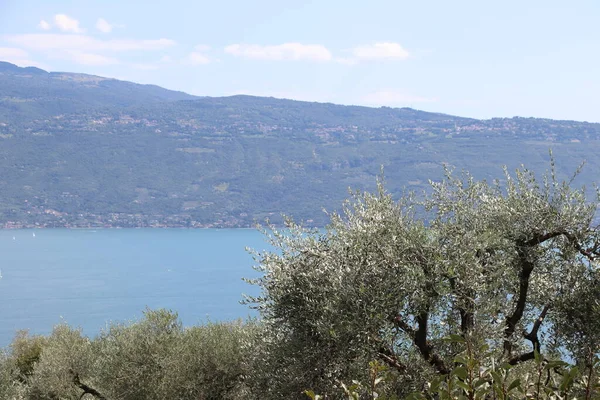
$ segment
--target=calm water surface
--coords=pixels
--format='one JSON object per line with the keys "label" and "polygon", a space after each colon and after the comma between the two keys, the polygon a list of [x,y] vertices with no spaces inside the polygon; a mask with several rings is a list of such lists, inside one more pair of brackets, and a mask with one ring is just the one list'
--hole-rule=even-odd
{"label": "calm water surface", "polygon": [[139,318],[145,308],[167,308],[177,311],[186,326],[210,320],[226,320],[246,317],[253,314],[247,307],[239,304],[242,293],[256,294],[258,290],[242,281],[242,277],[255,277],[252,256],[245,251],[246,246],[260,250],[269,248],[262,234],[254,230],[235,229],[229,230],[211,230],[154,229],[92,230],[45,229],[41,230],[0,230],[0,346],[7,346],[17,329],[28,329],[33,333],[49,333],[54,325],[63,321],[82,328],[85,333],[93,336],[106,326],[109,321],[127,321]]}

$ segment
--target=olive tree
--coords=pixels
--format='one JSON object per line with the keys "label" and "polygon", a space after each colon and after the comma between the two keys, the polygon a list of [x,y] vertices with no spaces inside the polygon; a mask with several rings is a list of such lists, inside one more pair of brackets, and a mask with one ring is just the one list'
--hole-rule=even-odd
{"label": "olive tree", "polygon": [[99,382],[97,388],[108,399],[223,399],[246,398],[244,390],[244,379],[249,350],[248,345],[253,339],[254,324],[250,322],[210,323],[185,329],[175,312],[160,310],[146,310],[143,320],[130,324],[113,324],[95,340],[97,358],[95,378]]}
{"label": "olive tree", "polygon": [[503,179],[491,182],[476,180],[466,172],[457,177],[449,169],[441,182],[431,182],[430,192],[419,198],[409,194],[395,201],[379,181],[377,193],[356,193],[346,202],[342,214],[331,214],[331,222],[325,231],[305,229],[289,220],[286,230],[271,229],[269,236],[277,251],[257,253],[258,270],[264,274],[253,282],[262,288],[262,295],[248,300],[259,310],[272,335],[264,338],[270,350],[263,364],[271,363],[271,374],[278,376],[283,390],[298,397],[302,389],[313,388],[325,393],[342,380],[360,376],[370,360],[378,359],[396,372],[398,392],[419,390],[426,380],[450,374],[467,346],[476,358],[478,352],[491,363],[527,368],[537,357],[587,363],[594,357],[600,346],[600,324],[595,317],[600,296],[596,259],[600,254],[600,236],[594,221],[598,200],[587,201],[585,188],[575,189],[556,178],[553,168],[539,181],[530,170],[521,169],[512,174],[505,169]]}
{"label": "olive tree", "polygon": [[166,363],[177,344],[182,330],[182,325],[177,314],[165,309],[153,310],[147,309],[142,319],[133,323],[114,323],[96,339],[96,343],[99,360],[96,375],[104,388],[103,392],[107,398],[146,399],[154,399],[163,398],[161,395],[169,384],[164,379],[164,370],[169,367]]}
{"label": "olive tree", "polygon": [[245,378],[247,374],[249,361],[252,356],[252,345],[257,327],[252,321],[245,322],[237,321],[233,322],[208,323],[198,326],[190,327],[183,330],[177,343],[166,359],[163,379],[166,384],[161,398],[220,400],[233,399],[247,399]]}
{"label": "olive tree", "polygon": [[74,329],[65,324],[55,326],[51,335],[45,339],[39,359],[34,365],[27,382],[28,392],[28,397],[36,399],[80,399],[86,396],[99,399],[105,399],[102,393],[97,390],[99,383],[94,377],[94,367],[97,356],[91,340],[83,335],[79,329]]}
{"label": "olive tree", "polygon": [[2,350],[0,353],[0,399],[9,399],[20,400],[26,398],[27,387],[23,377],[20,374],[20,372],[14,357],[13,357],[6,351]]}

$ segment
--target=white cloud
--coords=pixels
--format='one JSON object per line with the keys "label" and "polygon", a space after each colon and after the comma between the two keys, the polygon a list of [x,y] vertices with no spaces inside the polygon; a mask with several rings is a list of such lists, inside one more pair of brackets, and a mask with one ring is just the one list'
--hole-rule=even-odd
{"label": "white cloud", "polygon": [[0,47],[0,61],[10,62],[21,67],[34,66],[41,68],[48,69],[45,65],[38,63],[34,61],[29,58],[29,53],[23,49],[7,47]]}
{"label": "white cloud", "polygon": [[194,65],[202,65],[207,64],[211,62],[210,58],[203,54],[199,52],[193,52],[188,55],[187,61],[191,64]]}
{"label": "white cloud", "polygon": [[213,60],[209,56],[204,53],[210,50],[210,46],[204,45],[198,45],[194,47],[195,51],[191,52],[186,58],[183,62],[187,64],[196,65],[203,65],[211,63]]}
{"label": "white cloud", "polygon": [[18,48],[0,47],[0,59],[6,60],[7,59],[27,58],[29,55],[26,51]]}
{"label": "white cloud", "polygon": [[132,51],[158,51],[176,45],[174,41],[168,39],[146,40],[120,39],[102,40],[87,35],[75,34],[58,34],[45,33],[39,34],[6,35],[0,38],[28,50],[39,51],[52,58],[61,58],[71,60],[79,64],[91,66],[101,66],[119,64],[122,63],[112,55],[116,53]]}
{"label": "white cloud", "polygon": [[34,50],[48,51],[63,50],[96,51],[122,52],[127,51],[144,50],[148,51],[165,49],[176,44],[173,40],[163,38],[154,40],[117,39],[105,40],[98,39],[85,35],[76,35],[54,34],[47,33],[43,34],[29,34],[7,35],[3,36],[4,40]]}
{"label": "white cloud", "polygon": [[410,57],[410,53],[399,44],[392,42],[383,42],[370,45],[357,46],[351,50],[353,57],[359,60],[370,60],[393,59],[406,59]]}
{"label": "white cloud", "polygon": [[51,25],[46,21],[45,20],[41,20],[38,25],[39,28],[43,30],[49,30],[51,29]]}
{"label": "white cloud", "polygon": [[58,14],[54,16],[54,24],[62,31],[64,32],[81,33],[85,31],[79,26],[79,21],[68,16],[64,14]]}
{"label": "white cloud", "polygon": [[159,61],[162,63],[172,63],[173,61],[173,59],[168,55],[163,55],[160,59]]}
{"label": "white cloud", "polygon": [[261,45],[233,44],[225,47],[224,51],[229,54],[239,57],[264,60],[274,60],[278,61],[285,60],[299,60],[322,61],[328,61],[332,59],[332,55],[328,49],[322,45],[317,45],[311,44],[307,45],[299,43],[285,43],[280,45],[265,46]]}
{"label": "white cloud", "polygon": [[113,27],[113,26],[104,19],[102,18],[98,18],[98,19],[95,26],[100,32],[105,33],[109,33],[112,31]]}
{"label": "white cloud", "polygon": [[64,53],[67,54],[71,60],[77,63],[82,65],[93,66],[102,66],[119,64],[119,61],[117,59],[98,54],[85,52],[73,51],[68,51]]}
{"label": "white cloud", "polygon": [[417,96],[395,89],[383,89],[368,94],[362,98],[362,102],[370,105],[385,106],[406,106],[415,103],[426,103],[439,101],[437,98],[432,98]]}

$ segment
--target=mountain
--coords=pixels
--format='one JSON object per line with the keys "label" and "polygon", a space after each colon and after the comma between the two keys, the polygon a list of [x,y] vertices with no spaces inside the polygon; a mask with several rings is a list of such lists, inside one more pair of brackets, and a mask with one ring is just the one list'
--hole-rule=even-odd
{"label": "mountain", "polygon": [[319,226],[328,220],[322,209],[337,210],[350,189],[372,189],[383,165],[388,189],[396,194],[404,190],[425,190],[429,179],[440,179],[445,164],[470,170],[478,179],[502,177],[501,165],[514,168],[524,163],[536,172],[549,168],[548,149],[555,149],[559,177],[569,177],[583,160],[588,160],[579,181],[593,183],[600,168],[600,124],[532,118],[503,118],[480,120],[402,108],[374,108],[317,103],[248,96],[198,97],[151,86],[80,74],[55,73],[0,62],[0,226],[28,226],[249,226],[266,218],[278,223],[281,212]]}
{"label": "mountain", "polygon": [[18,121],[52,117],[59,114],[83,113],[101,108],[121,107],[142,104],[196,99],[197,97],[182,92],[172,91],[153,85],[144,85],[96,76],[76,73],[49,72],[33,67],[22,68],[9,63],[0,61],[0,100],[3,104],[0,108],[0,119]]}

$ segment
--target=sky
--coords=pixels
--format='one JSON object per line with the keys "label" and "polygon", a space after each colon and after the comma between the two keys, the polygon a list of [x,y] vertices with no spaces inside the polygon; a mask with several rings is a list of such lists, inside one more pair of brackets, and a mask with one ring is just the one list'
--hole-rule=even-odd
{"label": "sky", "polygon": [[523,116],[600,122],[600,0],[461,1],[429,0],[320,0],[316,1],[284,0],[155,1],[145,0],[0,0],[0,60],[23,66],[35,66],[51,71],[79,72],[150,84],[203,96],[222,96],[245,94],[354,105],[406,107],[476,118]]}

